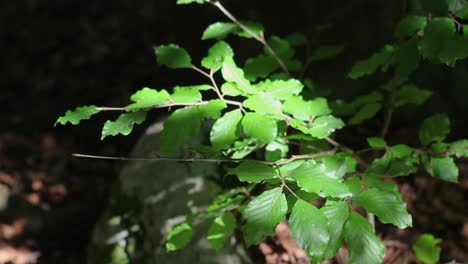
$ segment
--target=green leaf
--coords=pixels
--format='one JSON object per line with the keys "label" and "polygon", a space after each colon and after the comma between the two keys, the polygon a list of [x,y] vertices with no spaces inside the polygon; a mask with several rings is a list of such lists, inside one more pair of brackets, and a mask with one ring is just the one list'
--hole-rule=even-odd
{"label": "green leaf", "polygon": [[235,83],[225,82],[221,87],[221,91],[223,95],[234,96],[238,96],[243,94],[243,91],[239,89],[237,85]]}
{"label": "green leaf", "polygon": [[220,118],[221,114],[221,111],[227,107],[226,103],[223,100],[217,99],[213,100],[210,100],[207,104],[198,106],[199,111],[202,113],[203,117],[208,118],[216,119]]}
{"label": "green leaf", "polygon": [[242,122],[243,129],[246,134],[247,135],[253,138],[268,142],[272,141],[276,138],[277,134],[277,124],[275,120],[268,116],[262,114],[254,113],[247,113],[243,119]]}
{"label": "green leaf", "polygon": [[335,154],[336,155],[332,155],[322,156],[318,158],[317,158],[325,167],[325,169],[324,174],[325,174],[329,177],[337,179],[342,179],[345,175],[347,171],[347,163],[345,159],[346,158],[340,157]]}
{"label": "green leaf", "polygon": [[386,223],[391,223],[395,225],[401,229],[412,226],[412,220],[411,215],[407,212],[406,205],[399,197],[392,192],[384,191],[375,188],[371,188],[357,195],[354,199],[356,203],[364,208],[369,212],[374,214],[378,216],[381,222]]}
{"label": "green leaf", "polygon": [[327,169],[325,165],[316,163],[308,162],[303,162],[301,165],[286,174],[287,177],[295,179],[297,181],[297,185],[307,191],[315,193],[323,197],[331,196],[332,197],[347,197],[351,195],[346,185],[345,185],[338,179],[330,177],[326,174]]}
{"label": "green leaf", "polygon": [[266,236],[274,234],[275,228],[280,222],[284,220],[287,212],[287,203],[286,198],[281,188],[278,187],[264,192],[260,195],[249,202],[243,213],[244,217],[247,221],[243,229],[247,246],[257,244]]}
{"label": "green leaf", "polygon": [[468,1],[466,0],[447,0],[448,6],[448,10],[453,12],[456,13],[459,11],[465,9],[463,8],[468,8]]}
{"label": "green leaf", "polygon": [[242,161],[238,167],[234,168],[228,169],[228,174],[233,174],[238,177],[240,181],[245,182],[254,183],[258,183],[264,180],[274,178],[279,176],[272,167],[258,162],[252,161]]}
{"label": "green leaf", "polygon": [[[262,25],[260,23],[248,21],[241,21],[242,24],[251,31],[254,35],[259,36],[261,37],[263,33],[264,29]],[[240,28],[238,28],[238,30],[234,32],[233,33],[238,36],[246,38],[253,38],[251,35],[242,29]]]}
{"label": "green leaf", "polygon": [[87,106],[84,106],[75,108],[72,112],[72,110],[68,110],[65,114],[65,115],[58,118],[55,124],[59,123],[62,125],[68,124],[66,123],[69,122],[74,125],[75,125],[79,124],[81,120],[86,120],[90,118],[93,115],[100,112],[95,105],[91,105]]}
{"label": "green leaf", "polygon": [[237,67],[232,57],[225,57],[225,58],[222,65],[222,71],[221,71],[224,79],[228,82],[232,82],[236,84],[237,89],[241,92],[242,92],[242,95],[247,94],[254,94],[256,91],[251,86],[250,82],[245,78],[243,70]]}
{"label": "green leaf", "polygon": [[405,176],[416,172],[417,166],[418,161],[416,157],[412,157],[412,156],[401,159],[392,151],[388,151],[385,156],[379,159],[374,159],[370,166],[366,170],[367,173],[372,174],[391,177],[401,176]]}
{"label": "green leaf", "polygon": [[422,145],[427,145],[434,141],[436,142],[443,141],[450,132],[450,120],[446,114],[437,114],[427,118],[424,120],[419,132],[419,138]]}
{"label": "green leaf", "polygon": [[196,3],[201,4],[205,3],[205,0],[177,0],[177,4],[179,5],[186,4]]}
{"label": "green leaf", "polygon": [[259,55],[259,56],[247,59],[245,66],[244,65],[245,77],[249,80],[254,81],[258,78],[264,78],[279,68],[277,61],[273,57],[264,55]]}
{"label": "green leaf", "polygon": [[414,151],[414,149],[406,145],[402,144],[397,144],[399,145],[392,146],[390,149],[395,158],[405,158],[410,156]]}
{"label": "green leaf", "polygon": [[312,61],[320,61],[332,58],[337,56],[344,51],[344,46],[340,45],[330,45],[328,46],[322,46],[312,52],[312,54],[310,58]]}
{"label": "green leaf", "polygon": [[455,155],[457,158],[468,157],[468,140],[465,139],[450,143],[450,146],[448,150],[448,154],[451,155]]}
{"label": "green leaf", "polygon": [[418,38],[415,37],[401,44],[398,48],[395,53],[395,59],[394,63],[396,68],[396,72],[399,76],[400,79],[404,79],[416,70],[418,66],[421,59],[421,56],[418,50]]}
{"label": "green leaf", "polygon": [[298,246],[304,250],[308,255],[313,257],[317,256],[321,256],[326,247],[330,237],[330,229],[327,217],[313,205],[303,200],[299,199],[294,206],[289,220],[289,224],[293,238],[294,238]]}
{"label": "green leaf", "polygon": [[415,243],[412,248],[415,253],[417,258],[421,261],[426,264],[434,264],[438,263],[440,258],[441,248],[438,244],[443,240],[435,237],[431,234],[422,234]]}
{"label": "green leaf", "polygon": [[450,182],[458,182],[458,179],[459,171],[454,161],[451,157],[432,157],[429,164],[426,164],[426,169],[430,175],[441,179]]}
{"label": "green leaf", "polygon": [[146,112],[142,111],[143,112],[134,112],[121,114],[115,121],[107,121],[104,125],[102,132],[101,141],[108,136],[115,136],[118,134],[127,135],[131,133],[135,124],[141,124],[146,118]]}
{"label": "green leaf", "polygon": [[[290,59],[294,56],[295,52],[293,48],[291,46],[288,41],[277,36],[272,36],[268,41],[269,46],[271,47],[278,57],[280,57],[282,60],[286,60]],[[265,53],[271,56],[273,56],[270,51],[266,48],[265,49]]]}
{"label": "green leaf", "polygon": [[286,157],[289,151],[289,145],[286,143],[281,139],[277,139],[277,140],[270,142],[265,148],[265,159],[268,161],[276,161]]}
{"label": "green leaf", "polygon": [[430,12],[434,15],[440,15],[442,16],[447,15],[448,11],[448,1],[446,0],[422,0],[421,2],[423,7],[426,11]]}
{"label": "green leaf", "polygon": [[315,119],[308,131],[309,134],[315,137],[319,138],[323,138],[327,137],[337,129],[344,127],[344,124],[341,119],[328,115],[326,116],[321,116]]}
{"label": "green leaf", "polygon": [[354,107],[358,107],[362,106],[366,104],[377,103],[382,101],[383,99],[383,94],[378,91],[374,91],[370,93],[365,95],[358,96],[352,103]]}
{"label": "green leaf", "polygon": [[199,134],[202,116],[197,107],[186,107],[174,111],[164,122],[164,128],[161,133],[160,140],[161,148],[162,152],[169,155],[172,154],[182,146],[187,143],[190,139]]}
{"label": "green leaf", "polygon": [[170,95],[166,90],[157,91],[157,90],[146,87],[134,93],[130,98],[135,103],[131,104],[126,107],[127,110],[133,110],[149,108],[160,105],[164,105],[169,103]]}
{"label": "green leaf", "polygon": [[166,242],[166,249],[168,252],[177,250],[182,248],[188,245],[188,244],[192,238],[193,233],[192,226],[185,222],[183,223],[178,225],[172,228],[169,232]]}
{"label": "green leaf", "polygon": [[425,58],[433,60],[440,59],[444,64],[451,65],[458,59],[463,59],[468,57],[468,39],[465,35],[461,36],[459,34],[455,34],[455,27],[453,21],[448,18],[434,18],[426,27],[422,38],[419,43],[419,48],[420,52]]}
{"label": "green leaf", "polygon": [[177,103],[194,102],[198,102],[202,100],[202,96],[200,92],[200,90],[208,90],[212,88],[211,86],[207,85],[199,85],[197,86],[178,86],[174,87],[174,91],[172,95],[171,94],[171,99],[172,101]]}
{"label": "green leaf", "polygon": [[377,148],[385,148],[387,145],[384,139],[379,137],[371,137],[366,139],[370,147]]}
{"label": "green leaf", "polygon": [[238,131],[238,125],[242,118],[243,117],[241,111],[237,109],[226,113],[214,123],[210,133],[210,139],[213,146],[218,149],[223,149],[228,147],[237,139]]}
{"label": "green leaf", "polygon": [[342,201],[331,203],[328,201],[320,210],[328,219],[329,224],[331,233],[330,234],[330,239],[325,249],[324,250],[321,258],[322,260],[331,258],[336,255],[336,254],[343,244],[343,228],[350,215],[350,209],[348,204],[344,201]]}
{"label": "green leaf", "polygon": [[363,76],[373,74],[378,68],[382,66],[383,68],[387,67],[391,60],[393,54],[395,50],[395,47],[390,45],[386,45],[377,53],[376,53],[369,58],[365,60],[358,61],[353,67],[351,71],[348,76],[352,79],[357,79]]}
{"label": "green leaf", "polygon": [[382,263],[385,252],[385,248],[383,244],[374,233],[373,228],[369,222],[356,212],[352,212],[349,219],[346,223],[344,229],[344,234],[345,240],[348,246],[349,256],[349,264],[378,264]]}
{"label": "green leaf", "polygon": [[219,41],[210,48],[206,57],[202,59],[201,64],[204,67],[210,69],[214,72],[218,71],[220,69],[225,58],[234,56],[234,53],[232,49],[227,43],[223,41]]}
{"label": "green leaf", "polygon": [[261,91],[264,91],[272,95],[274,99],[283,100],[293,95],[297,95],[301,92],[303,88],[303,84],[299,81],[295,79],[290,79],[286,81],[282,80],[274,80],[276,81],[267,80],[256,85],[253,87]]}
{"label": "green leaf", "polygon": [[215,219],[208,232],[208,239],[213,249],[218,250],[222,248],[225,242],[233,233],[236,227],[236,220],[234,215],[230,212],[227,212],[220,216]]}
{"label": "green leaf", "polygon": [[208,26],[203,33],[202,38],[202,40],[211,39],[223,39],[229,35],[231,33],[235,32],[238,28],[238,27],[235,23],[223,22],[217,22]]}
{"label": "green leaf", "polygon": [[360,124],[364,121],[372,118],[380,111],[382,107],[382,103],[369,103],[371,104],[366,104],[361,108],[358,111],[351,119],[349,119],[348,123],[352,125]]}
{"label": "green leaf", "polygon": [[427,23],[427,17],[423,16],[408,16],[402,20],[396,27],[395,32],[395,37],[400,38],[405,37],[409,37],[413,36],[420,31],[424,29]]}
{"label": "green leaf", "polygon": [[268,93],[261,92],[259,93],[254,95],[250,97],[243,102],[244,107],[245,107],[251,110],[259,113],[272,114],[281,114],[282,112],[282,106],[281,102],[275,99],[272,95]]}
{"label": "green leaf", "polygon": [[324,98],[316,98],[311,101],[307,101],[303,100],[301,96],[291,96],[285,100],[284,105],[284,111],[291,114],[296,118],[303,120],[310,120],[315,117],[321,115],[327,115],[331,113],[331,109],[329,108],[327,100]]}
{"label": "green leaf", "polygon": [[283,107],[284,112],[292,114],[295,118],[303,120],[309,120],[311,117],[310,109],[311,107],[310,102],[308,101],[303,100],[301,96],[291,96],[285,100]]}
{"label": "green leaf", "polygon": [[410,104],[422,105],[432,94],[432,91],[417,88],[416,86],[412,84],[407,84],[409,85],[405,85],[395,93],[395,107],[399,107],[403,105]]}
{"label": "green leaf", "polygon": [[159,65],[164,65],[170,68],[176,69],[179,68],[189,68],[191,65],[191,59],[187,51],[177,45],[173,44],[163,45],[154,48],[155,53],[157,57],[157,61]]}
{"label": "green leaf", "polygon": [[298,33],[292,33],[286,37],[286,39],[291,46],[294,47],[298,46],[302,46],[306,44],[307,44],[307,38],[304,34]]}
{"label": "green leaf", "polygon": [[338,99],[329,103],[332,110],[333,115],[340,116],[348,116],[353,115],[356,111],[356,110],[352,103],[348,103],[340,99]]}

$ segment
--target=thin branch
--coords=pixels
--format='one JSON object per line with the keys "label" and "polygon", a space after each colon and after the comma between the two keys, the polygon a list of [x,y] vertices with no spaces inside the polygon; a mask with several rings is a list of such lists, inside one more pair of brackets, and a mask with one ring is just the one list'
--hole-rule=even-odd
{"label": "thin branch", "polygon": [[[176,106],[193,106],[204,105],[208,104],[208,101],[203,101],[199,102],[194,102],[176,103],[172,103],[168,104],[160,105],[153,106],[147,109],[165,108],[168,108]],[[125,111],[128,109],[125,107],[97,107],[96,110],[101,111]]]}
{"label": "thin branch", "polygon": [[383,138],[385,138],[388,132],[392,118],[393,113],[395,104],[395,97],[397,89],[398,83],[398,77],[397,75],[393,81],[393,83],[391,89],[390,96],[388,101],[388,105],[386,111],[384,119],[384,124],[382,129],[381,136]]}
{"label": "thin branch", "polygon": [[339,143],[332,139],[328,137],[326,137],[325,140],[332,145],[345,151],[354,156],[359,164],[365,167],[367,167],[370,165],[362,159],[359,155],[357,155],[355,151],[348,147]]}
{"label": "thin branch", "polygon": [[259,42],[268,50],[278,63],[284,72],[290,75],[290,74],[285,64],[282,60],[270,46],[265,40],[264,38],[258,35],[253,32],[235,17],[218,1],[210,1],[211,4],[216,7],[227,17],[233,22],[239,26],[240,28]]}
{"label": "thin branch", "polygon": [[299,155],[294,155],[289,158],[288,159],[274,162],[263,161],[250,159],[227,159],[205,158],[183,158],[157,157],[140,157],[130,158],[126,157],[106,156],[93,155],[83,154],[77,153],[71,155],[75,157],[97,159],[113,160],[132,161],[163,161],[186,162],[200,162],[223,163],[238,163],[244,161],[252,161],[268,165],[283,165],[292,162],[296,160],[309,159],[313,159],[321,156],[328,155],[332,155],[336,153],[336,149],[329,151],[325,151],[313,154]]}
{"label": "thin branch", "polygon": [[192,69],[203,75],[208,78],[210,78],[210,75],[201,69],[196,66],[192,64],[190,67]]}
{"label": "thin branch", "polygon": [[212,82],[214,91],[215,91],[218,96],[221,100],[224,100],[223,95],[222,95],[218,86],[215,80],[213,75],[214,73],[212,69],[211,68],[209,75],[208,75],[211,82]]}
{"label": "thin branch", "polygon": [[278,172],[281,182],[281,188],[286,188],[295,198],[299,200],[300,198],[286,183],[284,178],[281,173],[280,166],[277,164],[274,165],[277,167]]}

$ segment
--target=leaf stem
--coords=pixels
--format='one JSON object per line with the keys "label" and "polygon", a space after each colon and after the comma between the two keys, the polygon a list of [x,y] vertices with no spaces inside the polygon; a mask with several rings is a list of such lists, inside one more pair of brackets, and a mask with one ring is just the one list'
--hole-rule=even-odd
{"label": "leaf stem", "polygon": [[207,73],[201,69],[196,66],[192,64],[190,67],[192,69],[205,76],[206,77],[211,79],[211,76]]}
{"label": "leaf stem", "polygon": [[398,82],[398,76],[396,76],[393,81],[387,107],[384,119],[384,123],[381,134],[381,137],[385,139],[386,136],[388,132],[392,118],[393,113],[395,104],[395,95],[397,90]]}
{"label": "leaf stem", "polygon": [[274,165],[277,167],[279,176],[280,176],[281,184],[281,188],[286,188],[295,198],[299,200],[300,198],[286,183],[284,178],[281,173],[280,166],[277,164]]}
{"label": "leaf stem", "polygon": [[258,35],[253,32],[235,17],[218,1],[210,1],[209,3],[216,7],[227,17],[233,22],[238,25],[241,29],[251,36],[256,40],[262,44],[267,50],[273,56],[284,72],[290,75],[290,74],[285,64],[282,60],[271,47],[265,40],[264,37]]}
{"label": "leaf stem", "polygon": [[220,90],[215,80],[213,75],[214,73],[212,69],[210,69],[209,78],[213,85],[214,90],[218,96],[221,100],[224,100],[224,98],[220,91]]}

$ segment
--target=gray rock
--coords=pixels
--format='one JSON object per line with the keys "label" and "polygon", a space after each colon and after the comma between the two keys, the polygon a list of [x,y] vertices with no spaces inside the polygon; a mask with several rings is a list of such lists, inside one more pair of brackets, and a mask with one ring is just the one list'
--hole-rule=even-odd
{"label": "gray rock", "polygon": [[[116,263],[120,264],[129,263],[221,263],[233,264],[251,263],[242,244],[238,243],[233,236],[226,244],[226,248],[216,251],[211,248],[206,237],[207,231],[212,221],[206,221],[194,224],[194,240],[185,248],[175,252],[166,252],[164,244],[168,230],[173,226],[184,221],[187,213],[197,213],[209,205],[219,188],[208,179],[212,177],[220,177],[219,166],[213,163],[203,163],[199,162],[187,163],[164,161],[132,161],[125,165],[118,181],[114,186],[111,194],[109,207],[95,228],[89,250],[89,263],[93,264]],[[159,133],[162,127],[162,123],[157,123],[148,129],[146,133],[137,144],[131,156],[136,157],[150,157],[158,154],[159,146]],[[189,150],[183,150],[178,156],[187,156]]]}

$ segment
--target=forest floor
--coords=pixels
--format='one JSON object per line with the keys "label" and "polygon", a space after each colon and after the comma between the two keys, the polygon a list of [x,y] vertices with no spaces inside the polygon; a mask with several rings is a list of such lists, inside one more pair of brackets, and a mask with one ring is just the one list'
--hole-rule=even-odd
{"label": "forest floor", "polygon": [[[77,142],[68,141],[53,134],[45,134],[37,137],[27,138],[12,133],[0,134],[0,264],[74,263],[86,263],[86,248],[94,225],[107,202],[108,189],[118,174],[118,169],[113,162],[95,161],[84,166],[81,161],[71,157],[67,150],[77,148]],[[441,263],[460,263],[468,261],[468,223],[466,198],[468,187],[468,160],[458,160],[460,171],[460,181],[458,185],[442,182],[420,173],[415,176],[401,179],[397,182],[410,211],[414,218],[414,228],[400,230],[390,225],[377,224],[378,236],[385,241],[386,253],[384,263],[418,263],[411,249],[411,245],[421,233],[431,233],[443,239]],[[292,238],[287,225],[281,224],[277,229],[276,237],[266,239],[259,247],[257,259],[269,263],[309,263],[303,251],[299,249]],[[346,249],[341,249],[335,261],[326,263],[345,263],[347,256]]]}

